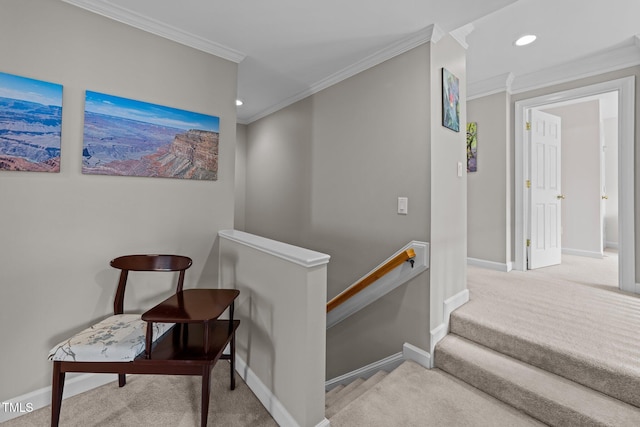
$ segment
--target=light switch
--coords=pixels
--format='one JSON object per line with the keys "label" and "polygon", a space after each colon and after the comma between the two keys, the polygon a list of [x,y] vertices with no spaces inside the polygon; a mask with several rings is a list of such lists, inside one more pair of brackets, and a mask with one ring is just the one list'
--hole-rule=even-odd
{"label": "light switch", "polygon": [[398,208],[397,213],[400,214],[407,215],[408,213],[408,198],[406,197],[398,197]]}
{"label": "light switch", "polygon": [[463,163],[459,162],[457,164],[457,173],[458,177],[462,177],[463,175],[463,171],[462,164]]}

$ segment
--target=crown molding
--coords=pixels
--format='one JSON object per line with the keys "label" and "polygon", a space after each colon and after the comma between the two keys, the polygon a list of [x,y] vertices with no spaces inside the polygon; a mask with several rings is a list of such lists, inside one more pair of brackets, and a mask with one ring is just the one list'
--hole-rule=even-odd
{"label": "crown molding", "polygon": [[156,20],[150,19],[132,11],[115,5],[108,2],[96,0],[61,0],[67,3],[125,24],[156,35],[193,48],[222,58],[237,63],[241,62],[246,56],[244,53],[181,30]]}
{"label": "crown molding", "polygon": [[513,73],[510,72],[476,82],[468,83],[467,88],[467,101],[501,92],[511,92],[511,86],[515,78]]}
{"label": "crown molding", "polygon": [[466,50],[469,48],[467,41],[466,43],[466,38],[475,28],[473,24],[469,22],[469,24],[454,30],[449,34]]}
{"label": "crown molding", "polygon": [[351,77],[406,52],[427,42],[437,43],[445,34],[443,30],[436,24],[433,24],[380,50],[311,85],[308,89],[302,91],[268,108],[244,121],[242,124],[248,124],[267,116],[298,101],[310,96]]}
{"label": "crown molding", "polygon": [[633,36],[633,43],[614,49],[609,50],[550,68],[516,77],[512,87],[512,93],[519,93],[583,78],[589,77],[634,66],[640,65],[640,48],[638,36]]}
{"label": "crown molding", "polygon": [[510,73],[504,74],[480,81],[469,83],[467,89],[467,101],[503,91],[515,94],[589,77],[630,67],[640,65],[640,35],[635,35],[630,42],[624,46],[572,61],[553,67],[515,77]]}

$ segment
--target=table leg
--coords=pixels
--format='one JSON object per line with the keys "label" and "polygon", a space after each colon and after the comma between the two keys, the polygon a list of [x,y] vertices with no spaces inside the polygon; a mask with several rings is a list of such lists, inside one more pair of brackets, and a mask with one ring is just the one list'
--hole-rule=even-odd
{"label": "table leg", "polygon": [[202,377],[201,416],[201,427],[206,427],[207,425],[208,414],[210,394],[210,377],[212,366],[207,365],[203,366]]}

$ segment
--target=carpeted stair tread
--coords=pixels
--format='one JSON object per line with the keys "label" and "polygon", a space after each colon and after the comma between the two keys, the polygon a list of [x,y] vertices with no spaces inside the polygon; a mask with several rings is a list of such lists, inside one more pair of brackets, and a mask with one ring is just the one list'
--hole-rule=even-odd
{"label": "carpeted stair tread", "polygon": [[331,427],[352,427],[357,426],[378,427],[400,426],[407,427],[419,426],[498,427],[540,426],[544,425],[526,415],[437,369],[428,370],[412,361],[406,361],[360,397],[349,404],[330,419]]}
{"label": "carpeted stair tread", "polygon": [[354,400],[358,398],[384,378],[388,373],[384,370],[379,371],[346,394],[341,394],[340,398],[327,407],[324,415],[329,418],[336,414]]}
{"label": "carpeted stair tread", "polygon": [[343,389],[344,389],[345,386],[342,384],[340,384],[338,385],[327,392],[325,394],[325,406],[326,408],[327,404],[326,402],[330,399],[333,399],[335,394],[336,394]]}
{"label": "carpeted stair tread", "polygon": [[342,397],[346,395],[366,381],[362,378],[357,378],[357,379],[348,384],[338,392],[329,398],[325,397],[325,409],[328,408],[337,401],[341,399]]}
{"label": "carpeted stair tread", "polygon": [[583,426],[640,426],[640,409],[566,379],[527,364],[455,335],[450,334],[436,346],[435,355],[436,367],[442,370],[549,425],[556,426],[576,425]]}
{"label": "carpeted stair tread", "polygon": [[521,275],[530,273],[514,272],[509,273],[489,272],[482,275],[482,281],[469,282],[470,301],[451,314],[450,322],[451,332],[514,358],[561,376],[640,408],[640,298],[612,290],[592,287],[551,278],[533,283],[525,281]]}

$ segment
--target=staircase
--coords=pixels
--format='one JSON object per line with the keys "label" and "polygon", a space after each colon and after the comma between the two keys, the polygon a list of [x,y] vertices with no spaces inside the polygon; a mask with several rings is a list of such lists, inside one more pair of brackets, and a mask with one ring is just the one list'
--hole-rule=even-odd
{"label": "staircase", "polygon": [[[469,283],[470,301],[451,314],[449,335],[439,342],[434,351],[436,369],[428,370],[409,360],[388,374],[381,373],[375,380],[365,380],[329,391],[326,397],[326,416],[333,426],[517,426],[541,425],[562,426],[640,426],[640,298],[600,286],[591,286],[549,277],[535,283],[530,282],[533,273],[512,273],[487,272],[481,280]],[[528,275],[525,283],[520,274]]]}
{"label": "staircase", "polygon": [[640,426],[640,298],[618,292],[615,288],[592,287],[552,278],[524,285],[516,271],[507,276],[498,274],[482,283],[469,285],[471,301],[454,312],[450,318],[450,333],[435,348],[436,367],[546,424],[554,426]]}

